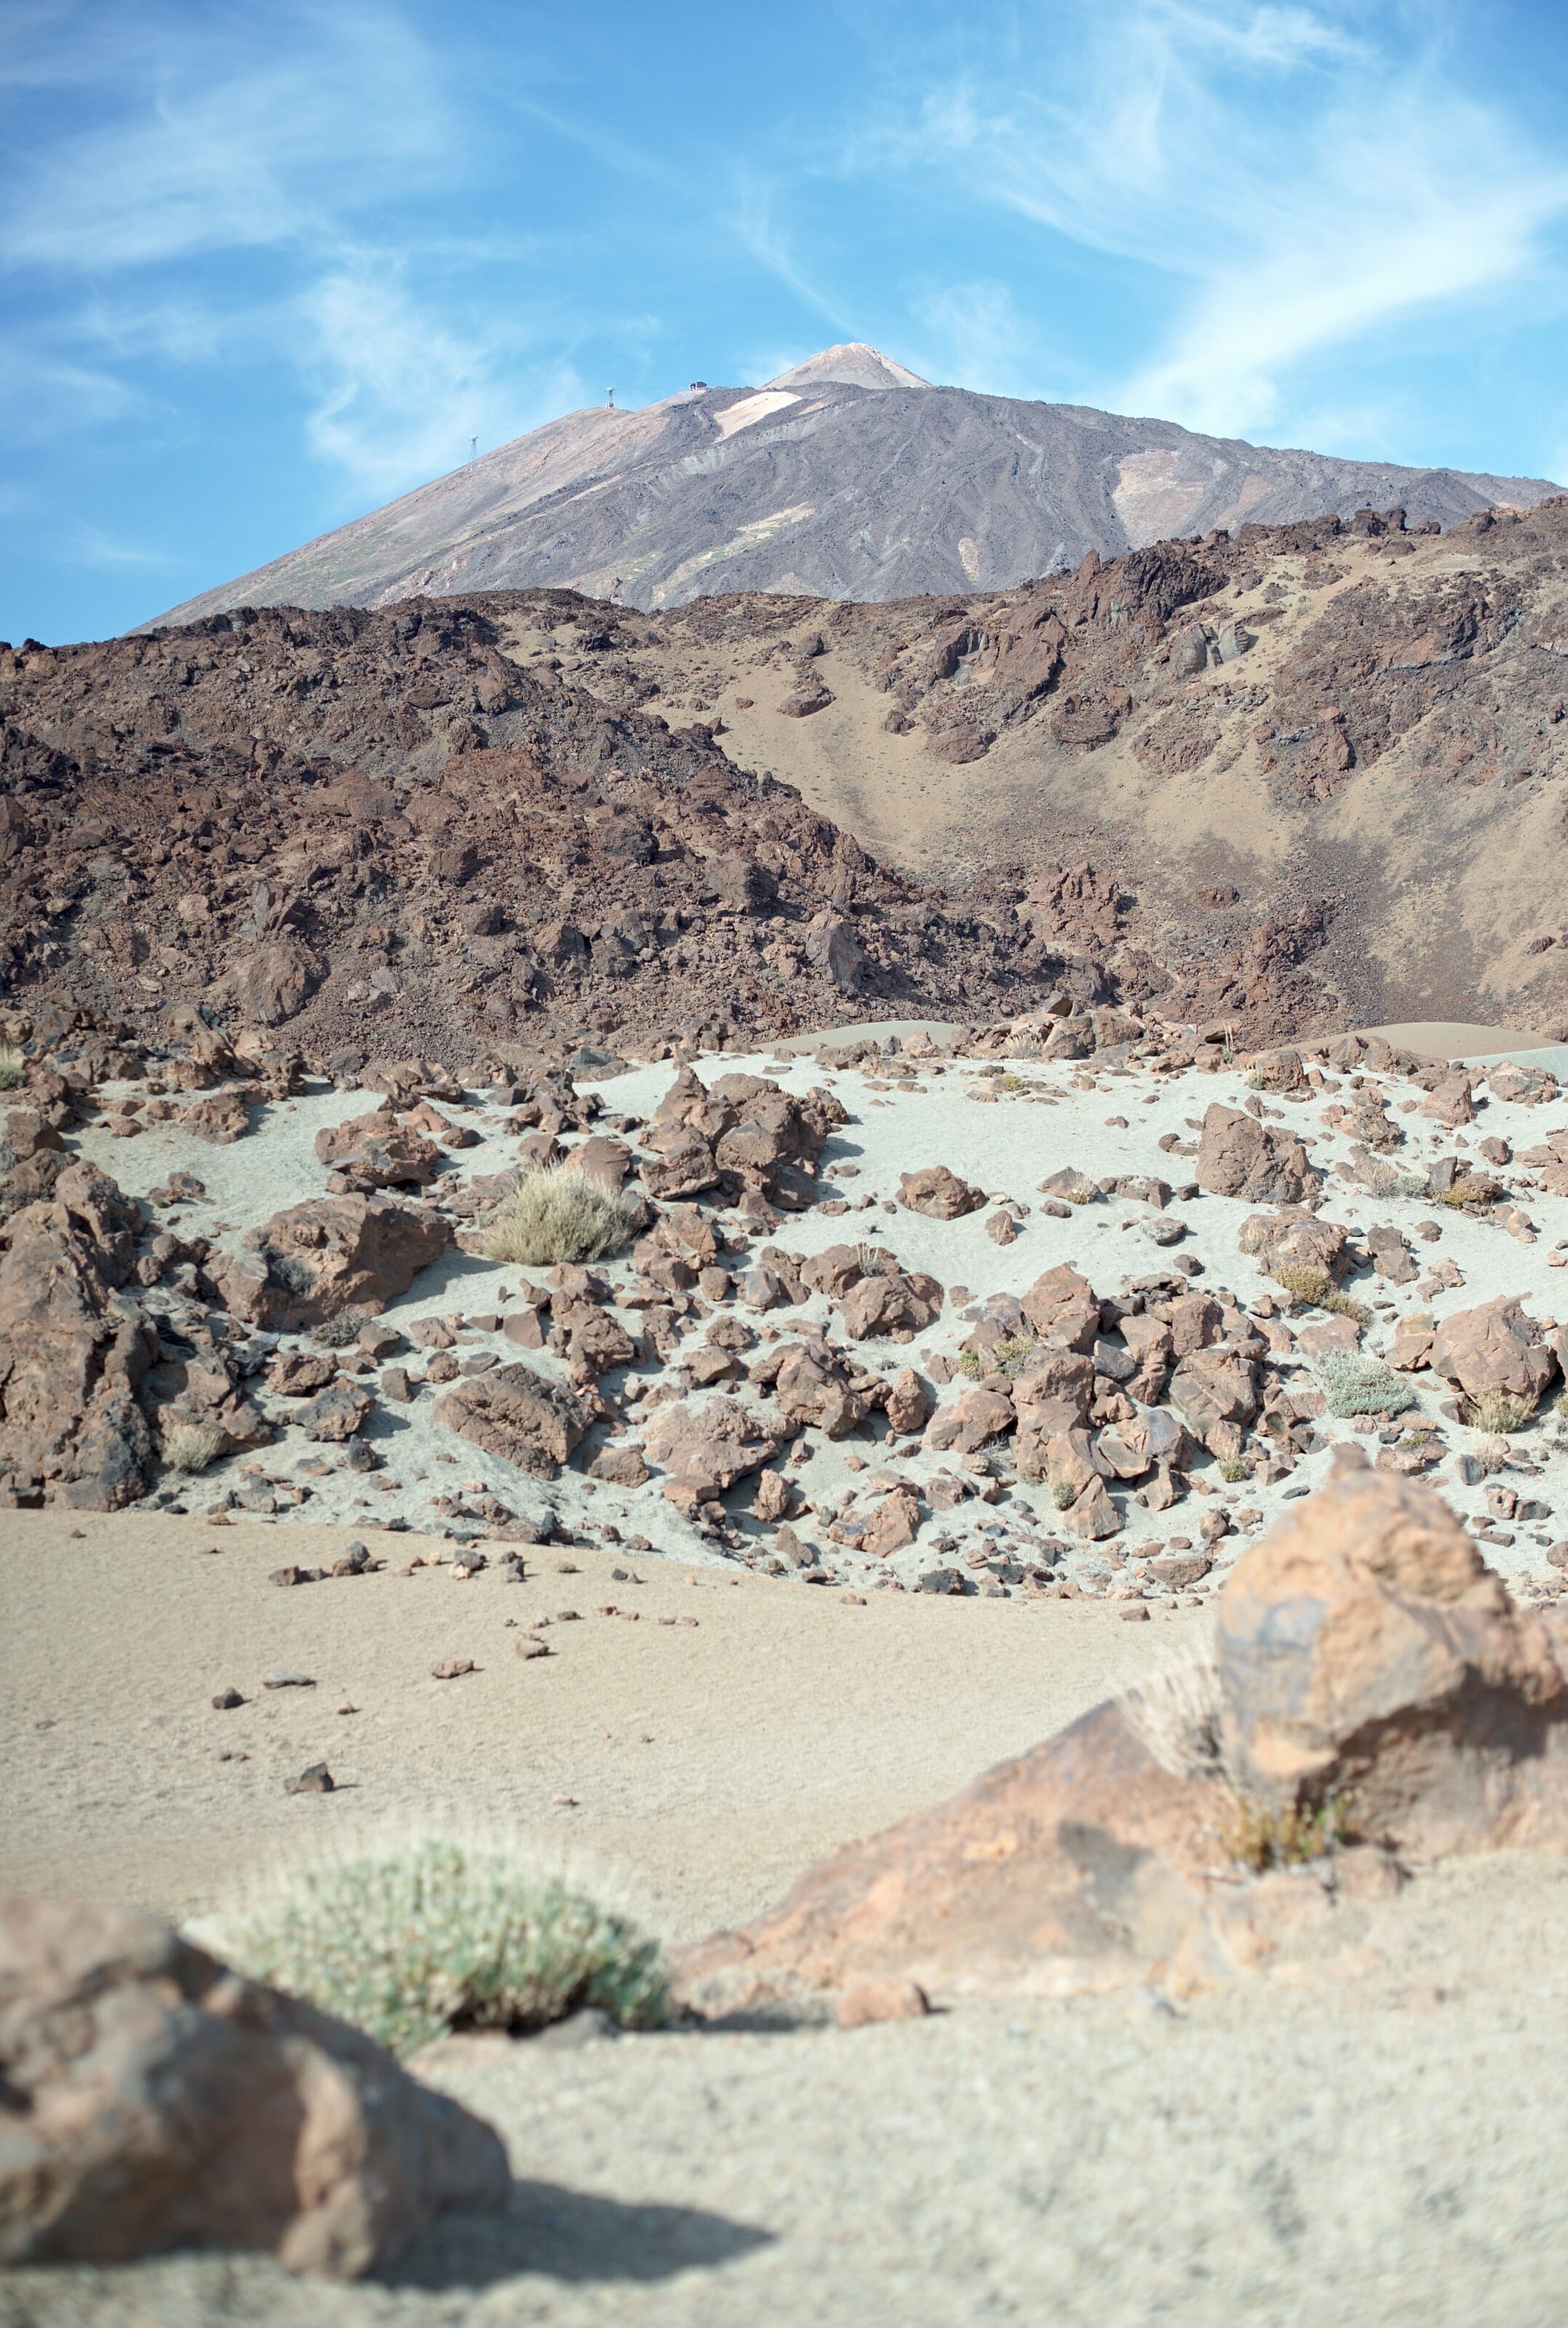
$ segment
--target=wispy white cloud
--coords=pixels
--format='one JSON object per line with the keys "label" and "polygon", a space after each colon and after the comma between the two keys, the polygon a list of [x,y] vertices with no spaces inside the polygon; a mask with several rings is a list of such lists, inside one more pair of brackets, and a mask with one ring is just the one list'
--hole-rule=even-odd
{"label": "wispy white cloud", "polygon": [[57,547],[56,553],[63,562],[107,572],[172,570],[177,561],[164,553],[116,539],[98,527],[80,520],[73,523]]}
{"label": "wispy white cloud", "polygon": [[[305,335],[300,361],[315,395],[307,427],[311,448],[365,488],[387,492],[454,466],[469,456],[471,438],[487,449],[583,398],[582,383],[571,367],[559,361],[503,367],[495,341],[448,330],[407,291],[392,262],[360,255],[320,278],[298,302]],[[528,376],[527,401],[521,400],[516,382],[519,370]]]}
{"label": "wispy white cloud", "polygon": [[1150,349],[1124,377],[1102,382],[1106,399],[1227,433],[1267,427],[1285,411],[1292,372],[1315,355],[1365,340],[1415,309],[1453,308],[1519,281],[1539,263],[1541,230],[1568,211],[1568,166],[1521,136],[1517,123],[1472,93],[1443,45],[1444,5],[1256,5],[1254,0],[1033,0],[1023,20],[1040,31],[1037,69],[1027,40],[994,75],[981,64],[930,88],[857,145],[861,164],[950,171],[971,194],[999,204],[1079,245],[1144,267],[1162,283]]}
{"label": "wispy white cloud", "polygon": [[212,252],[288,242],[383,199],[394,183],[405,190],[446,163],[461,145],[462,132],[428,52],[395,9],[282,0],[275,9],[243,5],[205,23],[184,10],[35,10],[28,87],[80,94],[83,127],[17,156],[0,221],[0,250],[12,266],[98,272]]}
{"label": "wispy white cloud", "polygon": [[1003,283],[982,278],[928,287],[912,296],[910,310],[929,339],[907,359],[912,368],[936,380],[991,394],[1036,396],[1051,361],[1037,325],[1020,313],[1013,290]]}

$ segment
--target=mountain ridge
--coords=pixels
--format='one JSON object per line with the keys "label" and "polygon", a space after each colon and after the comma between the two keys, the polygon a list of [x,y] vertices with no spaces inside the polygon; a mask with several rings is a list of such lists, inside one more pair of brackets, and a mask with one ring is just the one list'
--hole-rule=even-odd
{"label": "mountain ridge", "polygon": [[1548,480],[1352,460],[1198,435],[1171,422],[993,396],[925,381],[862,343],[824,350],[758,387],[693,387],[639,408],[590,408],[563,416],[256,569],[194,596],[137,629],[186,622],[243,605],[387,605],[411,596],[531,587],[566,588],[648,609],[677,605],[717,590],[877,601],[1015,584],[1175,536],[1401,505],[1412,525],[1451,526],[1485,507],[1531,508],[1562,490]]}

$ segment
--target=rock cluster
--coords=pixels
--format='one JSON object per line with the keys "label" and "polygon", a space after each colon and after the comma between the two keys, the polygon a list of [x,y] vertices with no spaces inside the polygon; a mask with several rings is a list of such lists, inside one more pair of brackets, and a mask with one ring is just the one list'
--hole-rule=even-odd
{"label": "rock cluster", "polygon": [[81,647],[0,646],[0,974],[26,1007],[151,1015],[176,999],[237,1028],[286,1030],[327,1056],[404,1045],[471,1059],[486,1047],[577,1043],[586,1027],[652,1047],[832,1021],[846,995],[876,994],[901,1010],[966,1018],[977,992],[1037,999],[1070,964],[1019,926],[1006,939],[938,892],[885,870],[782,784],[737,772],[701,726],[673,732],[665,719],[519,663],[507,652],[508,603],[424,600],[382,613],[246,609],[180,630]]}

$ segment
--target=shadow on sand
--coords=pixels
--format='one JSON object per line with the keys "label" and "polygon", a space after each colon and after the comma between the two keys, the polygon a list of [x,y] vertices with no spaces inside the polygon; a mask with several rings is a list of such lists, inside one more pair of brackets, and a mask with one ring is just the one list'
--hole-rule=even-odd
{"label": "shadow on sand", "polygon": [[657,2203],[629,2203],[533,2181],[515,2181],[506,2213],[496,2217],[452,2217],[424,2238],[380,2278],[384,2286],[443,2290],[486,2286],[528,2272],[574,2283],[602,2281],[656,2282],[685,2270],[730,2263],[773,2242],[774,2233],[699,2209]]}

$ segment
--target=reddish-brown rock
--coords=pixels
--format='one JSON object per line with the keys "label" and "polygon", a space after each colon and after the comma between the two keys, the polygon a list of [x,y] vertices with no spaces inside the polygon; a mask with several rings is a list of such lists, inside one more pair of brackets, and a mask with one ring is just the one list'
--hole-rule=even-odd
{"label": "reddish-brown rock", "polygon": [[1521,1297],[1503,1297],[1447,1317],[1434,1331],[1428,1364],[1472,1399],[1496,1392],[1535,1403],[1558,1370],[1555,1354],[1524,1312]]}
{"label": "reddish-brown rock", "polygon": [[1423,1857],[1517,1845],[1568,1849],[1568,1691],[1546,1622],[1517,1608],[1452,1511],[1433,1490],[1387,1473],[1342,1466],[1331,1485],[1285,1516],[1236,1567],[1220,1595],[1218,1637],[1226,1761],[1239,1786],[1275,1803],[1342,1796],[1358,1832]]}
{"label": "reddish-brown rock", "polygon": [[1040,1339],[1055,1347],[1082,1353],[1088,1352],[1100,1330],[1101,1318],[1100,1303],[1088,1281],[1069,1265],[1063,1263],[1040,1276],[1022,1300],[1022,1312]]}
{"label": "reddish-brown rock", "polygon": [[1199,1148],[1196,1176],[1200,1187],[1210,1193],[1255,1203],[1297,1203],[1318,1188],[1319,1178],[1299,1139],[1286,1130],[1267,1125],[1248,1113],[1216,1103],[1206,1111]]}
{"label": "reddish-brown rock", "polygon": [[0,2262],[115,2264],[179,2247],[265,2250],[291,2269],[350,2278],[386,2267],[444,2211],[494,2212],[504,2207],[511,2184],[503,2145],[483,2121],[415,2079],[360,2032],[303,2004],[235,1975],[152,1915],[14,1895],[0,1898],[0,2079],[6,2102],[0,2154]]}
{"label": "reddish-brown rock", "polygon": [[702,2012],[738,2011],[761,1999],[822,1989],[845,1991],[860,1979],[915,1982],[929,1996],[1056,1995],[1113,1987],[1145,1976],[1152,1959],[1171,1960],[1200,1924],[1215,1805],[1209,1787],[1164,1771],[1113,1705],[1103,1705],[1031,1752],[999,1765],[951,1801],[844,1851],[805,1873],[783,1904],[742,1932],[723,1932],[686,1952],[676,1964],[678,1991]]}
{"label": "reddish-brown rock", "polygon": [[966,1391],[956,1401],[937,1410],[925,1430],[923,1444],[933,1451],[974,1452],[990,1441],[1003,1435],[1014,1426],[1015,1412],[1012,1400],[1003,1393],[985,1386]]}
{"label": "reddish-brown rock", "polygon": [[371,1112],[319,1131],[313,1145],[318,1160],[341,1175],[352,1191],[364,1192],[390,1187],[421,1187],[429,1184],[442,1169],[442,1150],[419,1131],[388,1112]]}
{"label": "reddish-brown rock", "polygon": [[572,1388],[518,1361],[461,1380],[436,1403],[434,1420],[517,1469],[538,1477],[553,1478],[583,1438],[594,1419],[592,1408]]}
{"label": "reddish-brown rock", "polygon": [[380,1196],[346,1195],[312,1199],[275,1215],[262,1229],[247,1235],[238,1256],[213,1256],[209,1272],[231,1313],[265,1328],[288,1332],[303,1330],[354,1308],[378,1311],[407,1291],[416,1274],[446,1250],[450,1231],[440,1218]]}
{"label": "reddish-brown rock", "polygon": [[907,1209],[941,1220],[953,1220],[981,1207],[986,1201],[985,1192],[962,1179],[946,1166],[938,1165],[901,1174],[898,1202]]}
{"label": "reddish-brown rock", "polygon": [[130,1277],[137,1214],[113,1182],[89,1165],[74,1161],[58,1175],[51,1197],[23,1208],[10,1223],[10,1246],[0,1260],[0,1450],[13,1490],[38,1489],[87,1510],[117,1508],[141,1495],[155,1461],[153,1437],[138,1395],[158,1348],[154,1329],[116,1296]]}
{"label": "reddish-brown rock", "polygon": [[845,1332],[853,1339],[880,1338],[899,1330],[920,1331],[931,1323],[942,1309],[943,1291],[938,1281],[922,1272],[897,1272],[863,1276],[844,1297],[839,1307]]}
{"label": "reddish-brown rock", "polygon": [[668,1474],[668,1487],[689,1493],[699,1504],[720,1497],[742,1478],[772,1460],[787,1441],[788,1434],[732,1399],[714,1397],[700,1406],[679,1403],[660,1409],[644,1439],[647,1457]]}
{"label": "reddish-brown rock", "polygon": [[1248,1423],[1257,1411],[1255,1369],[1251,1359],[1221,1347],[1195,1351],[1180,1362],[1171,1375],[1169,1395],[1171,1407],[1194,1437],[1210,1445],[1218,1426]]}

